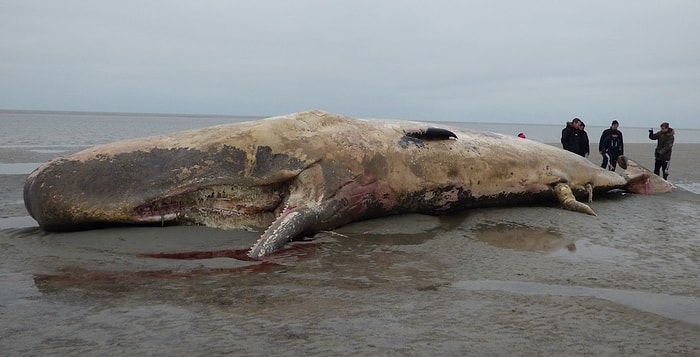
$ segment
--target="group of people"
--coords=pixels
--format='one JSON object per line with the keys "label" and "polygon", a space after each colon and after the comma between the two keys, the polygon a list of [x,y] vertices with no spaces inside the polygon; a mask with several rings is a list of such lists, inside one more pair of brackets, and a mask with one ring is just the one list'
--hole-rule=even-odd
{"label": "group of people", "polygon": [[566,126],[562,131],[561,142],[564,149],[586,157],[590,154],[590,145],[588,136],[585,130],[585,124],[580,118],[574,118],[571,122],[567,122]]}
{"label": "group of people", "polygon": [[[616,170],[617,162],[619,157],[624,154],[624,144],[622,132],[619,129],[619,121],[613,120],[610,127],[602,132],[599,142],[599,152],[602,157],[601,167],[612,171]],[[667,122],[663,122],[660,126],[660,130],[656,132],[652,129],[649,130],[649,139],[653,140],[657,140],[657,146],[655,150],[655,162],[654,173],[668,179],[672,149],[674,141],[674,131]],[[585,128],[584,122],[579,118],[575,118],[571,121],[566,123],[566,127],[562,130],[561,141],[563,148],[584,157],[590,156],[590,143]]]}

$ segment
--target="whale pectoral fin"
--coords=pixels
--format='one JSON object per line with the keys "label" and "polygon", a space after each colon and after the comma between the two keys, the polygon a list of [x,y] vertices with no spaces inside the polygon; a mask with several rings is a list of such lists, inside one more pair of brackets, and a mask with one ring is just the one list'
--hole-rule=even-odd
{"label": "whale pectoral fin", "polygon": [[323,168],[318,164],[314,164],[301,172],[290,187],[290,192],[285,207],[280,214],[265,231],[260,238],[251,248],[248,253],[251,258],[258,259],[270,254],[288,242],[306,233],[314,233],[318,228],[319,218],[328,207],[329,202],[323,203],[324,187]]}
{"label": "whale pectoral fin", "polygon": [[319,217],[317,209],[306,206],[292,209],[285,209],[282,213],[267,229],[256,243],[251,248],[248,253],[249,257],[254,259],[258,259],[270,254],[281,247],[288,242],[304,233],[307,233],[311,227],[314,227]]}
{"label": "whale pectoral fin", "polygon": [[584,213],[595,216],[597,214],[587,204],[577,201],[569,185],[563,183],[559,183],[554,187],[554,191],[563,208],[567,210]]}

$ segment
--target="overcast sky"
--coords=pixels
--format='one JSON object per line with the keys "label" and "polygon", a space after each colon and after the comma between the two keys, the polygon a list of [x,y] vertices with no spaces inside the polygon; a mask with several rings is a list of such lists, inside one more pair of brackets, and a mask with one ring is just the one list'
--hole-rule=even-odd
{"label": "overcast sky", "polygon": [[178,1],[166,0],[74,1],[0,0],[0,109],[70,110],[196,114],[275,115],[310,109],[321,109],[355,116],[440,121],[504,122],[558,124],[579,116],[589,125],[607,125],[616,117],[624,126],[657,127],[662,120],[677,128],[700,128],[700,0],[567,1],[521,0],[450,1],[432,0],[340,0]]}

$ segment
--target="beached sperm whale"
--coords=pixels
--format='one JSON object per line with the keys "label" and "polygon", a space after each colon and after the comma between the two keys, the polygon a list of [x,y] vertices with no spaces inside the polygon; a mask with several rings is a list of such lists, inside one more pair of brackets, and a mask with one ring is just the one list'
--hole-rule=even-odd
{"label": "beached sperm whale", "polygon": [[553,146],[529,140],[492,133],[461,131],[418,122],[355,119],[322,111],[310,111],[250,122],[217,126],[172,134],[117,142],[92,148],[47,162],[29,175],[23,191],[27,210],[45,230],[57,231],[93,228],[110,224],[133,224],[156,223],[197,224],[221,228],[265,229],[260,239],[248,253],[255,259],[269,254],[292,239],[367,218],[410,212],[434,214],[477,207],[559,201],[565,209],[594,214],[588,205],[576,200],[597,191],[617,189],[646,193],[669,191],[672,187],[643,168],[623,174],[603,170],[584,158]]}

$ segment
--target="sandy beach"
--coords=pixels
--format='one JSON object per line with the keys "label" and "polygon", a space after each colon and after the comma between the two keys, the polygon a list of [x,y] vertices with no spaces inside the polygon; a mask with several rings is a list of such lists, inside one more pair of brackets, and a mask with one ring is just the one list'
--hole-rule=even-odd
{"label": "sandy beach", "polygon": [[[674,144],[669,181],[676,183],[700,182],[700,167],[697,161],[697,157],[700,152],[700,144]],[[654,150],[656,146],[656,142],[651,141],[648,143],[625,143],[625,155],[636,161],[648,169],[653,170],[654,164]],[[591,149],[593,152],[588,159],[597,164],[601,164],[601,158],[597,151],[598,143],[591,143]]]}
{"label": "sandy beach", "polygon": [[[596,217],[565,211],[556,206],[479,209],[443,217],[408,215],[357,223],[317,235],[312,241],[295,243],[282,254],[263,264],[233,259],[257,239],[257,233],[218,230],[201,227],[117,228],[68,233],[46,233],[35,227],[7,227],[8,222],[25,219],[21,207],[4,210],[0,238],[0,348],[6,355],[276,355],[474,355],[613,356],[700,355],[700,250],[700,195],[679,188],[675,193],[653,196],[616,193],[594,199]],[[670,180],[681,185],[700,182],[700,172],[695,161],[700,145],[680,144],[675,147]],[[626,154],[647,167],[653,165],[653,144],[627,144]],[[4,176],[2,199],[15,198],[22,189],[23,175]]]}

